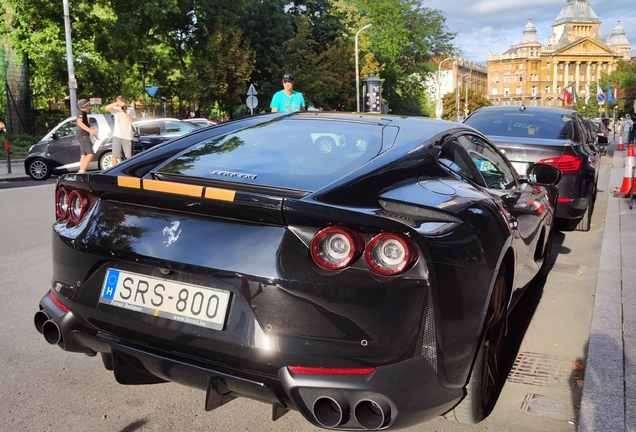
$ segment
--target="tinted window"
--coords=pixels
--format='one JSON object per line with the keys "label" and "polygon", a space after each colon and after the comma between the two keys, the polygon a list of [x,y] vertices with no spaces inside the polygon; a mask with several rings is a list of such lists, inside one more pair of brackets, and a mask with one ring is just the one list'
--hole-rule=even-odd
{"label": "tinted window", "polygon": [[162,129],[163,123],[161,122],[157,122],[155,123],[148,123],[141,125],[137,127],[139,135],[142,136],[162,136],[163,127]]}
{"label": "tinted window", "polygon": [[[380,152],[381,146],[382,127],[374,124],[321,120],[278,119],[273,121],[205,140],[191,147],[165,164],[157,172],[224,180],[273,185],[299,189],[312,190],[333,181],[365,163]],[[326,137],[333,145],[325,146]]]}
{"label": "tinted window", "polygon": [[515,173],[513,169],[504,159],[498,151],[483,140],[475,136],[462,136],[458,138],[459,144],[466,150],[483,178],[485,183],[488,188],[497,189],[509,189],[516,186]]}
{"label": "tinted window", "polygon": [[504,113],[499,111],[482,110],[475,113],[464,122],[477,129],[486,135],[493,136],[518,137],[523,138],[556,139],[576,140],[576,136],[575,125],[571,116],[555,113],[543,112],[533,113],[517,111],[517,112]]}
{"label": "tinted window", "polygon": [[167,121],[165,125],[165,134],[168,136],[179,136],[188,133],[197,128],[197,126],[184,122]]}
{"label": "tinted window", "polygon": [[58,137],[62,137],[70,135],[74,135],[77,127],[75,119],[73,119],[69,121],[60,126],[55,132],[55,133]]}

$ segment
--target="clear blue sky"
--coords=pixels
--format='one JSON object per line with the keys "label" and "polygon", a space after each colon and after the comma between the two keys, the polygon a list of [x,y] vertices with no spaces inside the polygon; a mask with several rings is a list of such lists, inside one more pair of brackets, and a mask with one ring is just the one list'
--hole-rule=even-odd
{"label": "clear blue sky", "polygon": [[[519,43],[522,37],[524,28],[530,16],[537,30],[537,35],[542,44],[547,44],[552,33],[552,24],[559,13],[566,4],[566,0],[532,0],[525,2],[514,0],[478,0],[471,2],[464,0],[421,0],[422,6],[442,11],[446,18],[446,24],[449,31],[459,33],[454,44],[463,51],[462,57],[485,65],[489,51],[495,54],[501,54],[511,46]],[[620,19],[632,48],[632,56],[636,56],[636,0],[587,0],[600,20],[604,39],[610,34]]]}

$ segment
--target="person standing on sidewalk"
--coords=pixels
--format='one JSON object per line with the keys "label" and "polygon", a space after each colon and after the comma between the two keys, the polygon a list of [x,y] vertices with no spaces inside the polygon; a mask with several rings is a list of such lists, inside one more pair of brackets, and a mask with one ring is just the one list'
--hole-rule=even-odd
{"label": "person standing on sidewalk", "polygon": [[633,142],[633,135],[632,131],[634,123],[633,122],[630,114],[628,113],[626,116],[625,120],[622,122],[621,127],[623,138],[626,144],[632,144]]}
{"label": "person standing on sidewalk", "polygon": [[116,165],[121,160],[132,157],[132,125],[133,119],[129,112],[129,108],[126,104],[125,96],[119,95],[116,102],[109,104],[104,108],[114,116],[114,127],[112,143],[112,165]]}
{"label": "person standing on sidewalk", "polygon": [[92,146],[91,135],[97,137],[98,131],[91,128],[87,114],[90,109],[89,101],[85,99],[81,99],[78,103],[79,113],[78,111],[77,122],[76,137],[80,145],[80,167],[78,173],[85,173],[94,156],[94,152]]}
{"label": "person standing on sidewalk", "polygon": [[294,83],[294,79],[293,75],[289,73],[285,73],[282,78],[283,85],[283,89],[275,93],[270,104],[271,112],[285,112],[304,111],[306,110],[304,98],[301,92],[293,91]]}

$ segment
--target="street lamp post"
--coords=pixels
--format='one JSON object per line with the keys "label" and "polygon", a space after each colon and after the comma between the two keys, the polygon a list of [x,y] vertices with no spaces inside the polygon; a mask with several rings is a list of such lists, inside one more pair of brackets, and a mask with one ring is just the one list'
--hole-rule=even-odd
{"label": "street lamp post", "polygon": [[444,59],[440,62],[438,66],[437,85],[438,86],[437,93],[438,97],[436,103],[436,118],[441,119],[443,112],[443,104],[441,92],[441,68],[443,63],[452,59],[452,56]]}
{"label": "street lamp post", "polygon": [[460,120],[460,87],[462,78],[469,76],[466,74],[459,75],[458,73],[456,92],[456,121],[459,122]]}
{"label": "street lamp post", "polygon": [[358,46],[358,37],[361,32],[373,26],[369,23],[361,28],[355,35],[355,56],[356,78],[356,105],[357,111],[355,112],[360,112],[360,96],[359,91],[360,87],[359,80],[359,69]]}

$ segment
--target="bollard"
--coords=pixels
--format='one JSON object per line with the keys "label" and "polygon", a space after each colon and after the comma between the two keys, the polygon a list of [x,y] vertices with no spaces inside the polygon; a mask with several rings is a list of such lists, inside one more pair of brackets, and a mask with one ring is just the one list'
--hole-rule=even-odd
{"label": "bollard", "polygon": [[10,150],[10,145],[8,140],[5,141],[5,146],[7,162],[7,169],[9,174],[13,173],[12,172],[11,169]]}

